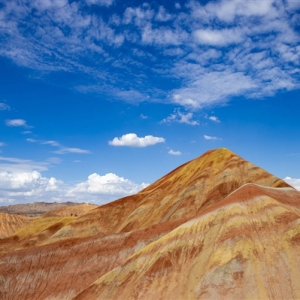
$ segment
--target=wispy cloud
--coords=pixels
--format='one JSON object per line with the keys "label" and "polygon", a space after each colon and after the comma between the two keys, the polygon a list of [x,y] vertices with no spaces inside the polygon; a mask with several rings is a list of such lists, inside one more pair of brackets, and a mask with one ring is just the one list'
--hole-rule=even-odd
{"label": "wispy cloud", "polygon": [[26,141],[33,143],[38,143],[44,145],[48,145],[59,148],[59,149],[54,151],[54,153],[59,154],[77,153],[78,154],[88,154],[92,153],[88,150],[82,149],[80,148],[66,147],[60,144],[59,142],[51,140],[46,141],[34,139],[32,138],[27,138]]}
{"label": "wispy cloud", "polygon": [[4,103],[0,103],[0,110],[10,110],[10,107],[6,104]]}
{"label": "wispy cloud", "polygon": [[190,113],[182,113],[180,110],[176,109],[175,109],[173,113],[169,116],[161,121],[160,123],[173,123],[171,122],[184,123],[190,125],[199,125],[199,122],[195,120],[191,120],[193,119],[193,113],[189,112]]}
{"label": "wispy cloud", "polygon": [[207,116],[208,119],[214,122],[215,122],[219,123],[220,121],[218,117],[214,116]]}
{"label": "wispy cloud", "polygon": [[0,142],[0,147],[2,147],[6,145],[4,142]]}
{"label": "wispy cloud", "polygon": [[2,171],[11,172],[15,172],[19,173],[26,172],[30,172],[34,170],[39,171],[43,171],[48,170],[48,168],[50,163],[46,161],[38,162],[31,160],[27,159],[23,159],[11,157],[8,157],[0,156],[0,166]]}
{"label": "wispy cloud", "polygon": [[175,151],[171,149],[167,152],[171,155],[173,155],[178,156],[182,154],[180,151]]}
{"label": "wispy cloud", "polygon": [[[2,16],[0,23],[1,46],[0,55],[13,60],[16,64],[37,70],[50,72],[59,71],[75,72],[90,77],[92,85],[87,86],[82,82],[77,88],[83,92],[103,93],[113,98],[135,103],[143,101],[159,101],[176,104],[192,110],[225,103],[233,97],[259,98],[273,95],[277,92],[291,90],[299,88],[300,60],[298,22],[296,17],[299,7],[296,1],[289,0],[251,1],[210,1],[204,4],[192,0],[183,5],[175,3],[173,8],[155,5],[147,2],[130,6],[116,10],[112,0],[89,0],[82,2],[70,1],[29,1],[21,0],[13,2],[6,1],[1,8]],[[0,109],[8,109],[6,104],[0,103]],[[30,31],[23,24],[30,23]],[[105,6],[101,11],[97,6]]]}
{"label": "wispy cloud", "polygon": [[212,136],[204,135],[204,139],[209,140],[221,140],[223,139],[218,137]]}
{"label": "wispy cloud", "polygon": [[27,125],[26,121],[22,119],[12,119],[10,120],[6,120],[5,122],[6,126],[15,127],[19,127],[32,128],[32,126]]}
{"label": "wispy cloud", "polygon": [[134,133],[128,133],[130,134],[126,134],[119,138],[115,137],[113,140],[109,141],[109,145],[114,146],[119,146],[138,147],[145,147],[153,145],[160,143],[165,142],[165,139],[161,137],[157,137],[150,135],[148,135],[144,137],[139,137]]}
{"label": "wispy cloud", "polygon": [[59,154],[75,153],[80,154],[88,154],[92,153],[88,150],[86,150],[78,148],[74,148],[62,147],[61,149],[54,151],[54,153]]}
{"label": "wispy cloud", "polygon": [[85,2],[89,5],[107,6],[109,6],[113,4],[114,0],[85,0]]}

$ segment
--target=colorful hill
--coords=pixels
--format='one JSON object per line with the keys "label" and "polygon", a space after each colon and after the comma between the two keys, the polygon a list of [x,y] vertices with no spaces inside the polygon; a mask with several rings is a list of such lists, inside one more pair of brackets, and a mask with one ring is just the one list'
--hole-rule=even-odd
{"label": "colorful hill", "polygon": [[123,198],[80,214],[66,210],[49,212],[28,224],[0,242],[0,299],[194,299],[300,299],[300,193],[283,181],[226,149],[222,148],[210,151],[174,170],[137,194]]}

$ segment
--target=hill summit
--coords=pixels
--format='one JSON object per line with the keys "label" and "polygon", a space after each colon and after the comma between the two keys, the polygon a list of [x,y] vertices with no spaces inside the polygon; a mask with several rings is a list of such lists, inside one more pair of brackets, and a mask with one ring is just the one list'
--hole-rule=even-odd
{"label": "hill summit", "polygon": [[200,299],[295,299],[300,298],[300,193],[278,178],[224,148],[209,151],[174,170],[135,195],[129,196],[84,212],[76,217],[66,217],[62,210],[58,213],[48,213],[36,219],[5,239],[0,240],[0,282],[3,287],[0,291],[0,298],[33,299]]}

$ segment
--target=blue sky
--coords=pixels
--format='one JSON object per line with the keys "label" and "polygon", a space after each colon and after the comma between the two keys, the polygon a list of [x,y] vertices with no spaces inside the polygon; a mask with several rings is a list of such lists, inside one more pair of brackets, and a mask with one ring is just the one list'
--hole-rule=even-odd
{"label": "blue sky", "polygon": [[226,147],[300,189],[300,34],[300,2],[291,0],[239,1],[149,1],[93,0],[77,1],[57,0],[1,1],[0,11],[0,205],[39,201],[83,201],[101,204],[138,191],[183,163],[196,157],[210,149]]}

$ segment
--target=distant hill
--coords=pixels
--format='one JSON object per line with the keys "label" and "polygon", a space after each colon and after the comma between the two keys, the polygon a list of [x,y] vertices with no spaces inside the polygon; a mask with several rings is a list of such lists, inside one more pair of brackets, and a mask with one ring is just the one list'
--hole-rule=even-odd
{"label": "distant hill", "polygon": [[5,206],[1,206],[0,208],[0,212],[12,214],[20,214],[30,216],[39,216],[50,211],[55,210],[63,206],[75,206],[84,204],[86,203],[77,203],[68,201],[66,202],[61,202],[57,203],[57,202],[52,203],[44,202],[37,202],[25,204],[18,204]]}

